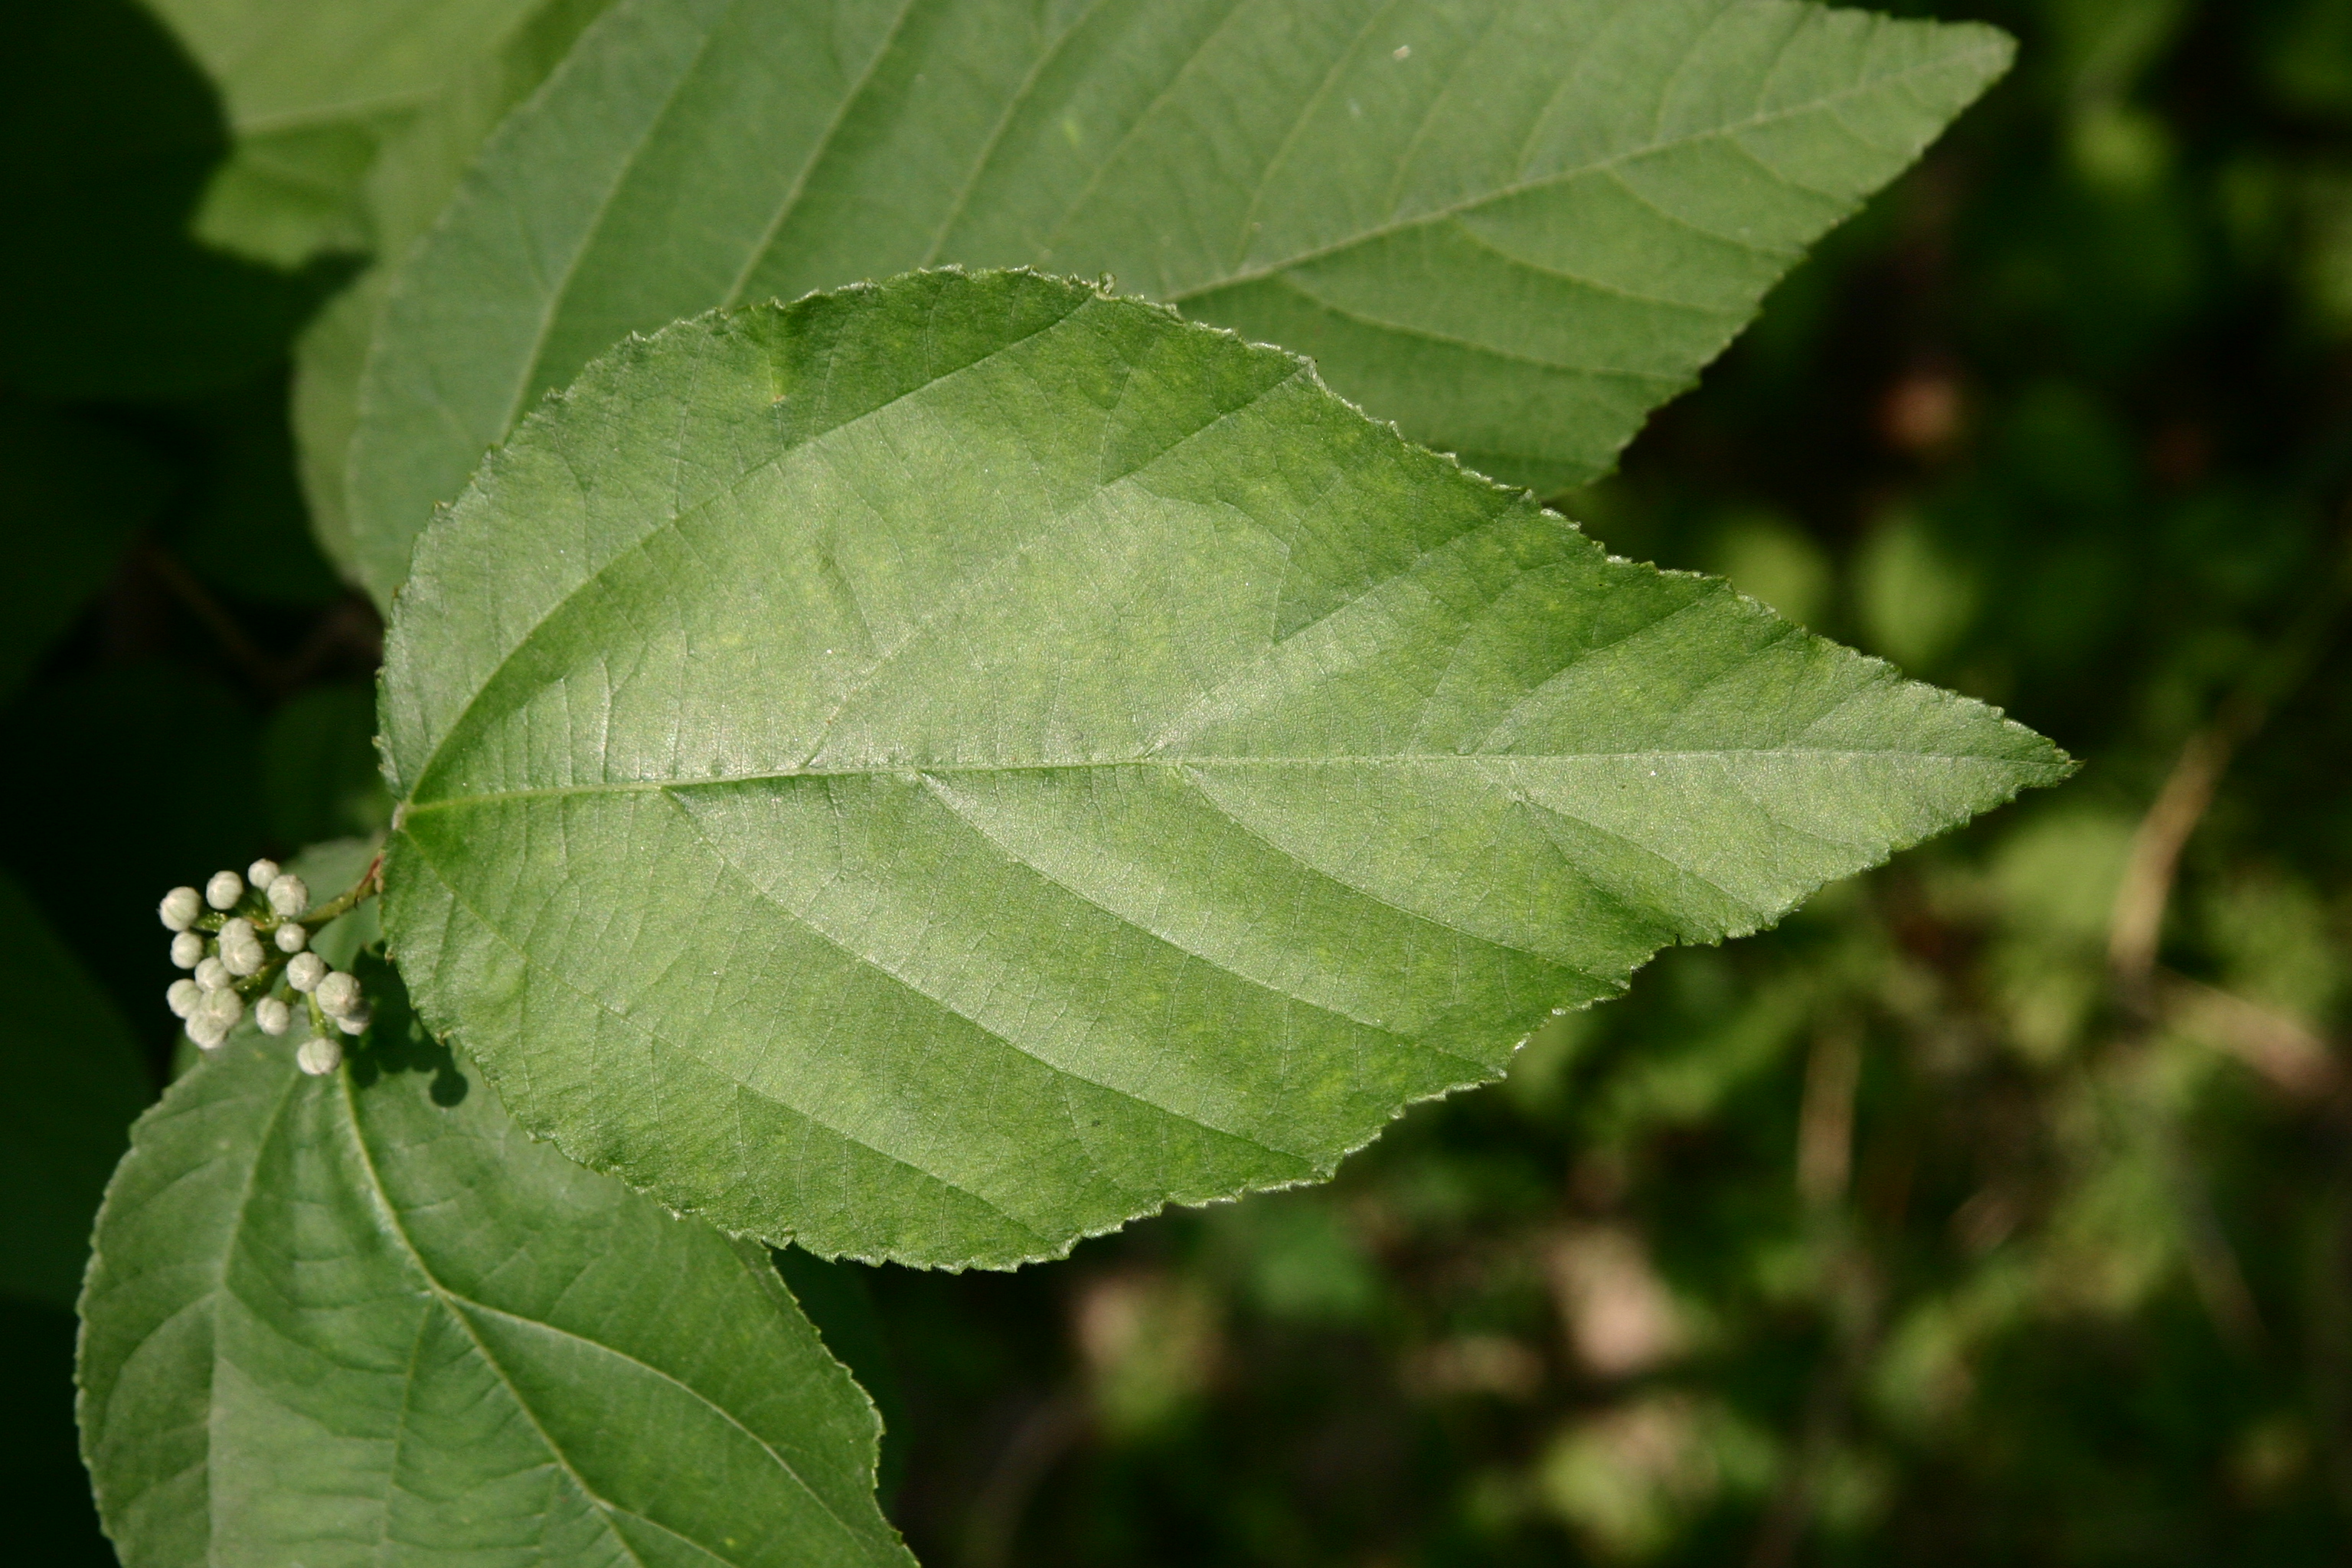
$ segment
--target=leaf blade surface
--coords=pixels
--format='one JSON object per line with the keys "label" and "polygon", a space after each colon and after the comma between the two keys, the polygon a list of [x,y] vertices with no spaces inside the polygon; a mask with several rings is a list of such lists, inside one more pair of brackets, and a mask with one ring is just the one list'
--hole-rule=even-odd
{"label": "leaf blade surface", "polygon": [[1206,321],[1312,354],[1339,391],[1482,469],[1549,491],[1603,472],[1649,410],[1689,384],[1810,242],[1899,170],[2008,63],[2007,39],[1989,28],[1900,22],[1785,0],[1486,0],[1469,6],[1363,0],[1115,0],[1066,6],[886,0],[822,10],[779,0],[630,0],[586,36],[543,96],[502,130],[398,283],[371,357],[349,468],[367,580],[382,598],[402,579],[414,535],[530,405],[623,336],[705,310],[948,263],[1101,273]]}
{"label": "leaf blade surface", "polygon": [[[312,1080],[292,1067],[290,1047],[245,1028],[183,1079],[140,1124],[100,1219],[99,1257],[82,1301],[81,1424],[103,1514],[125,1563],[446,1564],[533,1561],[708,1564],[909,1562],[871,1500],[877,1428],[870,1405],[822,1346],[761,1255],[677,1217],[523,1136],[476,1072],[431,1046],[394,997],[383,997],[376,1041],[343,1072]],[[379,964],[371,984],[397,987]]]}
{"label": "leaf blade surface", "polygon": [[426,540],[389,638],[383,718],[402,816],[388,858],[387,932],[426,1016],[477,1052],[524,1121],[580,1158],[732,1229],[830,1253],[947,1266],[1019,1263],[1158,1207],[1323,1176],[1409,1102],[1499,1075],[1517,1043],[1554,1010],[1612,995],[1655,947],[1754,931],[1814,888],[2066,770],[2053,747],[1995,713],[1803,633],[1715,581],[1614,561],[1563,521],[1363,419],[1292,357],[1054,279],[944,272],[682,324],[617,352],[531,421]]}

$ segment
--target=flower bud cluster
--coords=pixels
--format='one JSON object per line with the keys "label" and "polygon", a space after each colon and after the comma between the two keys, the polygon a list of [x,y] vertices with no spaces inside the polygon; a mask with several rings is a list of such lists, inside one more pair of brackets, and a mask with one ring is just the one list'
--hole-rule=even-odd
{"label": "flower bud cluster", "polygon": [[[304,1072],[321,1077],[340,1067],[343,1048],[335,1033],[357,1037],[367,1029],[373,1017],[356,976],[331,969],[310,947],[310,893],[302,879],[266,858],[254,861],[243,876],[227,868],[215,873],[202,889],[175,887],[159,902],[159,919],[172,935],[172,963],[192,973],[169,986],[165,1000],[193,1042],[205,1050],[215,1049],[246,1016],[249,1002],[254,1023],[266,1036],[281,1037],[291,1031],[300,1007],[313,1031],[297,1046],[296,1059]],[[282,980],[286,994],[273,994]]]}

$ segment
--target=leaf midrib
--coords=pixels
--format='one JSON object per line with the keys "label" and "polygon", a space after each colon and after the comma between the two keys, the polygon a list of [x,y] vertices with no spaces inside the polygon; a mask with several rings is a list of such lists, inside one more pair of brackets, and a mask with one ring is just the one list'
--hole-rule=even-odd
{"label": "leaf midrib", "polygon": [[674,792],[809,779],[852,778],[900,778],[1064,772],[1159,766],[1171,769],[1274,766],[1322,767],[1412,765],[1480,766],[1509,762],[1695,762],[1764,757],[1832,760],[1874,758],[1971,764],[1992,768],[2031,766],[2027,760],[1897,748],[1842,748],[1791,746],[1659,751],[1338,754],[1316,757],[1232,755],[1212,756],[1092,758],[985,764],[943,764],[911,762],[835,768],[801,768],[683,779],[625,780],[488,791],[406,802],[404,818],[444,810],[500,805],[517,801],[599,795]]}

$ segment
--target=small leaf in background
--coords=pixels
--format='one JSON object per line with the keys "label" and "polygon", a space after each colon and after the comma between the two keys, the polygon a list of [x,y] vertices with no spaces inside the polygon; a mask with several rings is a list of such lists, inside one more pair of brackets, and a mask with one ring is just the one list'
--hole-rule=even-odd
{"label": "small leaf in background", "polygon": [[1979,606],[1979,589],[1967,565],[1941,548],[1927,522],[1916,515],[1899,514],[1881,519],[1854,556],[1855,610],[1870,647],[1907,668],[1920,670],[1933,669],[1968,631]]}
{"label": "small leaf in background", "polygon": [[9,44],[0,61],[0,204],[18,241],[0,248],[0,386],[43,398],[167,399],[197,396],[246,382],[282,353],[284,342],[337,279],[338,268],[319,265],[291,275],[202,247],[185,230],[207,174],[226,148],[217,107],[203,78],[153,18],[131,0],[7,0],[0,14]]}
{"label": "small leaf in background", "polygon": [[[792,0],[625,0],[591,30],[543,93],[500,128],[433,233],[403,266],[370,359],[346,471],[359,570],[382,604],[404,575],[414,537],[535,400],[625,335],[701,311],[953,262],[1100,275],[1212,322],[1312,355],[1337,391],[1476,468],[1550,492],[1604,472],[1652,409],[1691,384],[1808,246],[1904,167],[2009,64],[2010,41],[1990,27],[1906,22],[1786,0],[1481,0],[1468,5],[1359,0],[1157,0],[1045,8],[1022,0],[873,0],[821,8]],[[339,472],[341,422],[320,420],[303,435],[313,472]]]}
{"label": "small leaf in background", "polygon": [[500,0],[460,6],[419,0],[386,5],[365,0],[152,0],[152,6],[212,76],[224,100],[233,144],[212,175],[194,223],[197,236],[222,249],[283,268],[331,252],[375,259],[310,322],[298,341],[294,416],[303,444],[300,479],[321,549],[345,573],[353,567],[342,502],[342,458],[353,419],[359,377],[391,266],[431,223],[484,139],[506,110],[530,92],[609,0]]}
{"label": "small leaf in background", "polygon": [[1792,521],[1769,511],[1747,510],[1725,519],[1717,528],[1706,552],[1708,568],[1727,577],[1734,585],[1788,619],[1811,627],[1820,628],[1834,591],[1834,570],[1820,547]]}
{"label": "small leaf in background", "polygon": [[355,683],[314,687],[287,700],[271,716],[261,738],[261,785],[267,801],[271,841],[304,844],[331,837],[374,835],[388,825],[392,804],[384,786],[373,740],[376,724],[373,686]]}
{"label": "small leaf in background", "polygon": [[474,59],[489,51],[541,0],[486,0],[457,5],[440,0],[147,0],[218,88],[233,144],[230,157],[215,172],[198,223],[199,234],[214,244],[282,267],[292,267],[322,250],[366,251],[373,246],[363,187],[381,142],[429,106]]}
{"label": "small leaf in background", "polygon": [[9,998],[5,1049],[6,1091],[0,1108],[0,1293],[69,1309],[79,1288],[91,1226],[108,1175],[127,1144],[130,1124],[153,1098],[154,1083],[119,1014],[53,934],[43,913],[14,879],[0,872],[0,994]]}
{"label": "small leaf in background", "polygon": [[7,477],[0,522],[10,543],[10,569],[0,587],[0,704],[9,700],[110,576],[131,537],[162,505],[169,481],[164,467],[138,444],[94,419],[0,398],[0,473]]}
{"label": "small leaf in background", "polygon": [[205,582],[239,599],[266,605],[308,606],[337,600],[346,590],[315,542],[295,475],[285,375],[280,368],[189,412],[200,456],[185,514],[170,535],[170,545]]}
{"label": "small leaf in background", "polygon": [[82,1301],[81,1425],[102,1512],[128,1568],[189,1563],[265,1565],[507,1560],[792,1565],[911,1563],[872,1500],[877,1423],[869,1403],[824,1349],[761,1252],[673,1215],[521,1135],[473,1070],[416,1028],[388,967],[373,966],[379,1023],[343,1071],[316,1079],[296,1070],[289,1045],[244,1029],[180,1081],[139,1125],[99,1224],[99,1257]]}
{"label": "small leaf in background", "polygon": [[947,1266],[1017,1264],[1161,1206],[1323,1177],[1410,1102],[1495,1077],[1551,1012],[1612,995],[1657,947],[1756,931],[1816,888],[2068,770],[2040,736],[1780,621],[1717,581],[1615,561],[1564,521],[1371,423],[1323,388],[1305,361],[1076,284],[1023,273],[940,273],[682,324],[617,352],[524,426],[425,538],[388,639],[383,723],[403,813],[388,850],[386,929],[425,1016],[483,1060],[520,1119],[580,1158],[735,1230],[834,1254]]}

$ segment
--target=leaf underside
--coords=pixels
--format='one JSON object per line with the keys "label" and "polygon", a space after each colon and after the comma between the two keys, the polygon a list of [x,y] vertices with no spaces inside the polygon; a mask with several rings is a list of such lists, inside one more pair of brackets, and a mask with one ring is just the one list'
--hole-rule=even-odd
{"label": "leaf underside", "polygon": [[[363,380],[346,477],[364,580],[387,603],[419,531],[530,405],[624,336],[703,311],[950,263],[1102,275],[1207,321],[1313,355],[1337,390],[1475,468],[1549,492],[1603,473],[1645,417],[1722,350],[1801,250],[1903,167],[2009,63],[2010,41],[1992,28],[1901,21],[1784,0],[624,0],[588,33],[539,97],[509,120],[394,283]],[[343,459],[312,442],[314,470]]]}
{"label": "leaf underside", "polygon": [[140,1123],[100,1215],[98,1258],[84,1295],[80,1380],[84,1445],[107,1528],[129,1567],[345,1568],[540,1563],[659,1565],[911,1563],[871,1499],[877,1426],[871,1406],[827,1352],[760,1253],[661,1208],[523,1136],[469,1065],[435,1050],[397,1005],[381,1005],[376,1046],[323,1080],[299,1073],[289,1044],[244,1029],[182,1079]]}
{"label": "leaf underside", "polygon": [[1410,1101],[1494,1077],[1548,1013],[1613,994],[1658,946],[1754,931],[1812,889],[2067,768],[2032,732],[1787,624],[1717,581],[1612,560],[1568,522],[1371,423],[1323,388],[1306,362],[1076,284],[1020,273],[939,273],[680,324],[617,351],[532,418],[425,539],[390,632],[382,711],[402,820],[389,848],[385,927],[424,1016],[478,1056],[519,1119],[581,1159],[735,1231],[864,1258],[1010,1267],[1159,1207],[1324,1176]]}

